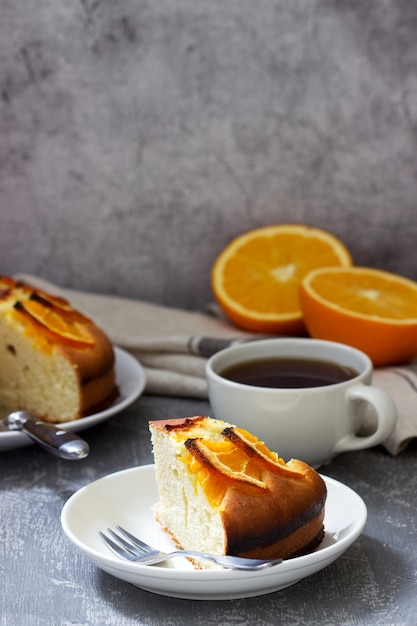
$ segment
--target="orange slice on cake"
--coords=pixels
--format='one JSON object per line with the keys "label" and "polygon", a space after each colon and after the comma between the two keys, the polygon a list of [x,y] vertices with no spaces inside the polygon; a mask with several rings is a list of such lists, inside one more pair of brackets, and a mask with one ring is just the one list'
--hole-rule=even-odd
{"label": "orange slice on cake", "polygon": [[65,344],[70,347],[79,348],[85,348],[94,346],[95,342],[88,330],[85,323],[81,323],[77,320],[69,319],[64,315],[59,314],[56,310],[35,299],[29,299],[23,302],[19,301],[14,305],[14,309],[23,316],[27,323],[37,326],[36,327],[47,340],[49,338],[56,342]]}

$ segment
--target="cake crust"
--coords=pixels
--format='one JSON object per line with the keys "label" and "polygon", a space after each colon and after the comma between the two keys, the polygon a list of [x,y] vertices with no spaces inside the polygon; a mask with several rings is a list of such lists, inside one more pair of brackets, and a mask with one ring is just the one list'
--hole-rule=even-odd
{"label": "cake crust", "polygon": [[[267,483],[267,495],[256,497],[256,504],[252,495],[242,493],[235,489],[229,489],[225,497],[223,521],[228,539],[228,553],[255,558],[289,558],[314,550],[322,540],[324,533],[324,506],[326,493],[324,482],[311,467],[300,461],[293,460],[288,463],[289,467],[298,471],[303,475],[303,479],[280,475],[266,469],[262,479]],[[256,540],[253,533],[254,519],[253,515],[254,507],[256,507]]]}

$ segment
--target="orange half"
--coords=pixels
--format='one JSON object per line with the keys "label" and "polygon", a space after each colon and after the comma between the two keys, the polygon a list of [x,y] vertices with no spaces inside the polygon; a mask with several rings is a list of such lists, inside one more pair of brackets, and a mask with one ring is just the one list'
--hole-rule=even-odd
{"label": "orange half", "polygon": [[299,298],[299,288],[302,278],[312,269],[331,266],[350,266],[352,262],[350,254],[346,248],[337,238],[323,230],[302,225],[273,225],[250,231],[234,239],[217,258],[213,266],[211,276],[213,293],[220,307],[231,321],[238,326],[249,331],[272,333],[297,334],[305,332]]}
{"label": "orange half", "polygon": [[417,283],[392,273],[363,267],[338,268],[334,267],[314,270],[303,279],[300,292],[300,299],[306,327],[311,337],[341,342],[357,348],[368,354],[375,366],[404,363],[409,361],[417,355]]}

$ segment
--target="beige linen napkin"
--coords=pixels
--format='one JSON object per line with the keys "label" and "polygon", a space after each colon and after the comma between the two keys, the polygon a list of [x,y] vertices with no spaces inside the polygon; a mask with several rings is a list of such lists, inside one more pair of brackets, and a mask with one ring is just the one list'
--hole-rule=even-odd
{"label": "beige linen napkin", "polygon": [[[207,313],[195,312],[153,304],[133,299],[83,292],[59,287],[52,283],[31,275],[21,274],[14,277],[45,291],[65,297],[76,307],[92,318],[108,335],[114,343],[130,352],[141,362],[146,374],[146,393],[164,395],[207,398],[207,388],[205,378],[205,363],[210,355],[232,343],[252,339],[253,335],[235,328],[223,319]],[[390,393],[396,403],[399,416],[395,431],[383,444],[393,456],[404,450],[410,441],[417,436],[417,362],[408,366],[379,368],[374,371],[373,383]]]}

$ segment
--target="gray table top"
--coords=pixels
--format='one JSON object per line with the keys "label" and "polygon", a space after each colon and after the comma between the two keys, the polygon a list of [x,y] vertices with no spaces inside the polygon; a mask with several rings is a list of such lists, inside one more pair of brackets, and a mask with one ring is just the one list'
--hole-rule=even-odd
{"label": "gray table top", "polygon": [[282,591],[250,599],[217,601],[191,601],[159,596],[119,580],[99,569],[74,547],[61,530],[60,514],[65,501],[81,487],[109,473],[153,462],[147,423],[148,419],[160,419],[210,413],[208,402],[198,400],[143,396],[123,413],[82,433],[92,449],[88,458],[79,462],[59,460],[36,446],[0,453],[1,490],[0,495],[0,623],[5,626],[60,625],[148,625],[181,626],[185,624],[224,625],[339,625],[403,625],[416,623],[417,603],[417,514],[416,509],[417,475],[416,467],[417,447],[415,442],[397,458],[392,458],[381,448],[341,455],[320,471],[354,489],[368,505],[368,519],[363,534],[338,560],[321,571]]}

